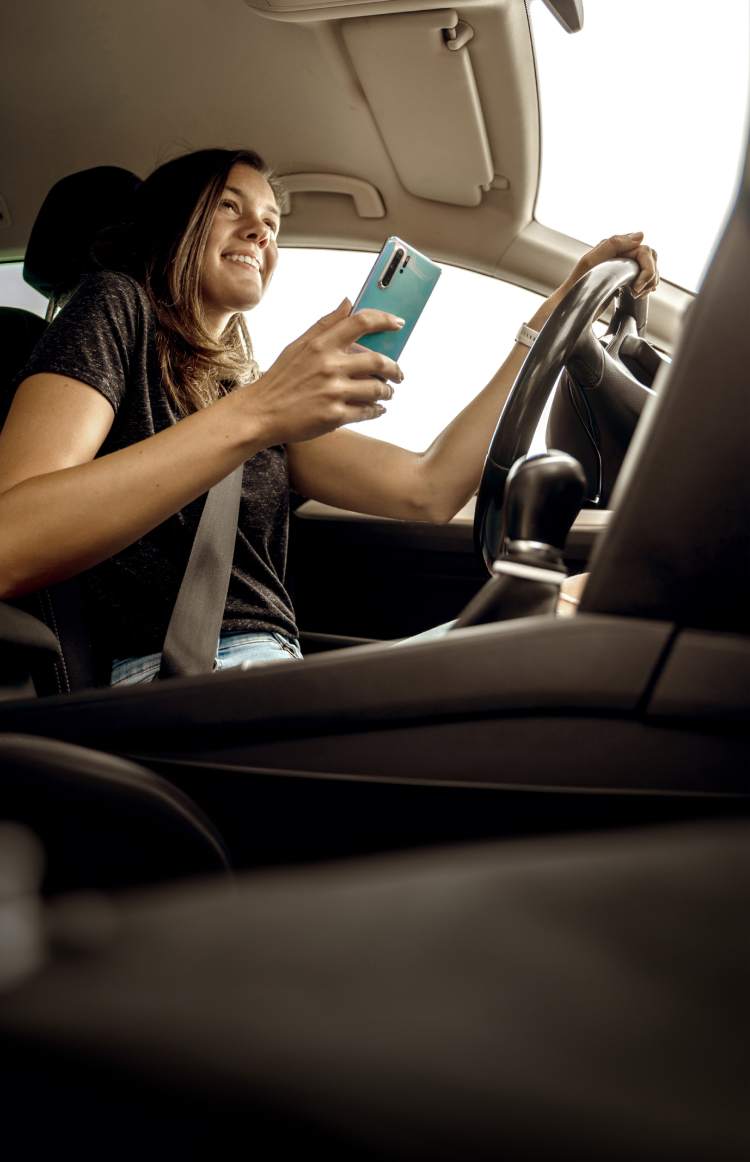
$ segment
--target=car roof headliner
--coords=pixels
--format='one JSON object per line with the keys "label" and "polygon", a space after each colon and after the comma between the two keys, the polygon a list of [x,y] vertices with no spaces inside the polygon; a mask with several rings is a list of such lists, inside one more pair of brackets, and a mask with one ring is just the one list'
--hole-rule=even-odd
{"label": "car roof headliner", "polygon": [[[440,40],[439,26],[457,22],[457,13],[430,0],[379,0],[347,8],[348,0],[321,0],[332,5],[325,11],[290,12],[288,5],[312,0],[128,0],[127,4],[102,5],[101,0],[36,0],[31,5],[12,5],[6,13],[1,66],[7,106],[17,111],[0,130],[3,157],[12,159],[0,186],[11,220],[0,233],[0,258],[22,255],[36,213],[49,187],[65,174],[94,165],[121,165],[143,176],[159,163],[186,150],[210,146],[249,147],[258,150],[280,174],[341,175],[367,182],[383,200],[384,217],[362,217],[347,194],[295,192],[281,234],[286,245],[377,249],[388,234],[397,233],[436,257],[546,291],[564,276],[583,246],[533,221],[539,170],[539,112],[528,17],[524,0],[478,0],[461,6],[460,17],[474,32],[469,48],[449,54]],[[429,115],[429,100],[416,112],[412,98],[403,101],[403,127],[387,123],[363,83],[367,65],[378,74],[384,25],[395,45],[406,14],[416,8],[433,26],[428,47],[413,54],[414,71],[403,92],[437,94],[443,89],[445,61],[469,55],[477,92],[455,89],[458,100]],[[440,190],[446,171],[463,172],[467,134],[477,128],[485,134],[491,160],[490,181],[467,189],[478,205],[459,204]],[[416,166],[431,197],[408,190]],[[357,42],[353,48],[348,30],[356,26]]]}

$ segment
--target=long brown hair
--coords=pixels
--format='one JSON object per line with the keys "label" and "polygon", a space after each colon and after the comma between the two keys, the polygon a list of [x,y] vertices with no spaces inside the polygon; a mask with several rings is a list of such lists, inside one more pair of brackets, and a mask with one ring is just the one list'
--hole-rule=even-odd
{"label": "long brown hair", "polygon": [[252,167],[268,180],[280,206],[285,198],[282,187],[260,155],[250,150],[207,149],[181,156],[160,166],[140,185],[133,199],[132,220],[98,245],[97,256],[104,265],[126,271],[143,284],[157,319],[157,348],[164,387],[181,415],[196,411],[220,397],[238,383],[252,381],[260,374],[243,314],[235,313],[218,339],[212,338],[205,318],[201,293],[202,268],[208,234],[231,168],[238,162]]}

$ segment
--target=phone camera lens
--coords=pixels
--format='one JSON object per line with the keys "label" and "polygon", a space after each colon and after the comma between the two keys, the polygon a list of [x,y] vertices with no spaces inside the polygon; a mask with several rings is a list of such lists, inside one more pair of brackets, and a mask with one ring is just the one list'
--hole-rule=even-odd
{"label": "phone camera lens", "polygon": [[389,285],[404,255],[403,249],[397,249],[392,258],[380,282],[381,287],[385,288]]}

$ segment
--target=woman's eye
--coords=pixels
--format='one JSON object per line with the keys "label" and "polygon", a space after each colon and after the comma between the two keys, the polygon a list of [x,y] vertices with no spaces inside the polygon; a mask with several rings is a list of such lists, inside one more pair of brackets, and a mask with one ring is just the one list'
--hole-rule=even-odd
{"label": "woman's eye", "polygon": [[239,208],[236,202],[230,199],[222,199],[220,206],[228,208],[237,213],[239,212]]}

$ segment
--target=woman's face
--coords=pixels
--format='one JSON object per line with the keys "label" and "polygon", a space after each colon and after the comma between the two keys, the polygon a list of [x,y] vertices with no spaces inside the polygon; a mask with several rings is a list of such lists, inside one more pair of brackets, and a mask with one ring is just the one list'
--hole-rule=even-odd
{"label": "woman's face", "polygon": [[205,314],[211,329],[220,335],[233,313],[251,310],[261,299],[274,271],[278,257],[277,238],[280,221],[280,213],[273,191],[265,177],[248,165],[238,162],[231,169],[211,226],[204,256],[201,285]]}

